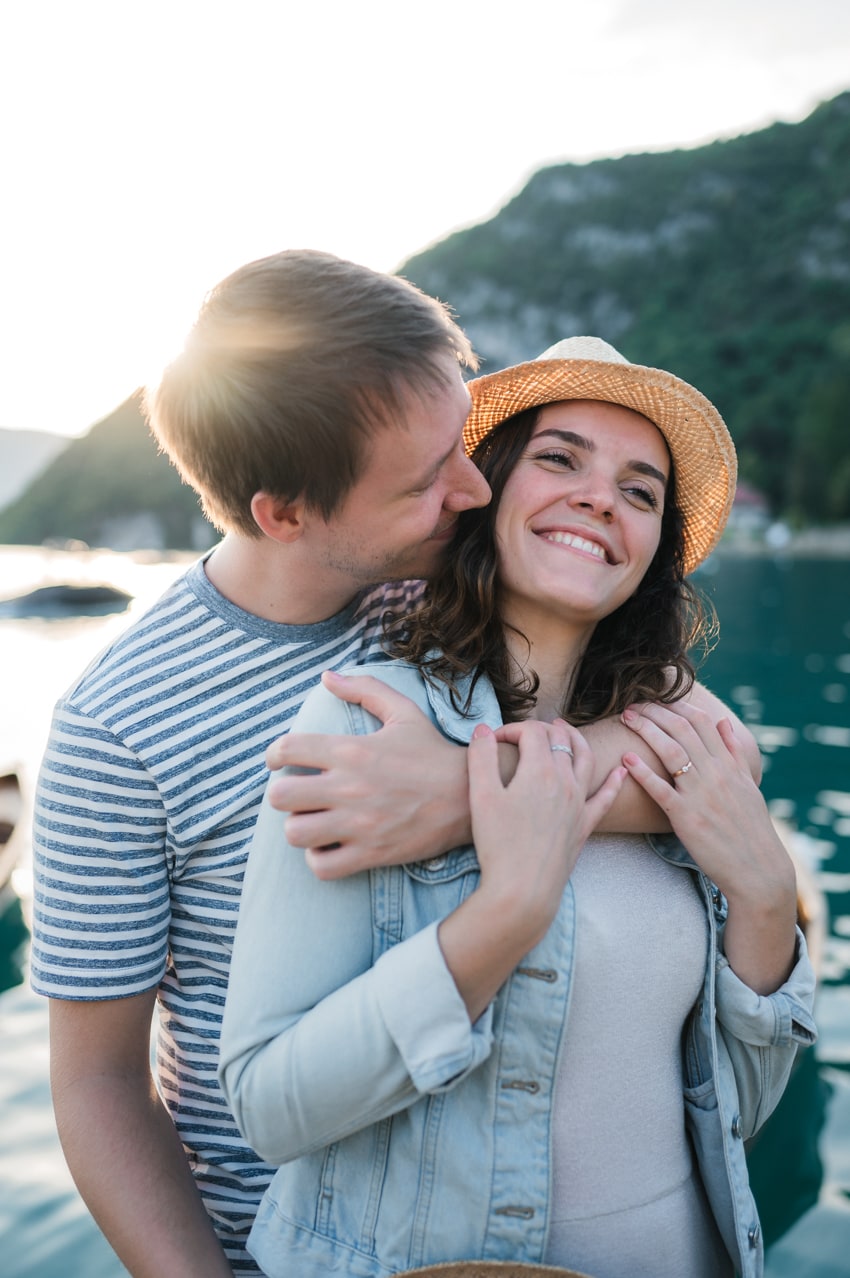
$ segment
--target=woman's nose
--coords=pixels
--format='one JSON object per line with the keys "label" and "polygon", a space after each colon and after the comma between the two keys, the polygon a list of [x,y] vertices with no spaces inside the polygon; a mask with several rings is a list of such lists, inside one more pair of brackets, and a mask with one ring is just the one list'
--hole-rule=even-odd
{"label": "woman's nose", "polygon": [[598,479],[588,479],[581,481],[569,496],[568,501],[577,508],[590,511],[599,518],[609,521],[614,518],[614,501],[610,486]]}

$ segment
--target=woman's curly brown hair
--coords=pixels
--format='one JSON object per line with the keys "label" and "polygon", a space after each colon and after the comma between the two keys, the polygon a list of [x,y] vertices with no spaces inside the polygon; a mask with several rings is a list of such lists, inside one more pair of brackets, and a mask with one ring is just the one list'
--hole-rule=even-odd
{"label": "woman's curly brown hair", "polygon": [[[405,615],[390,613],[384,619],[386,642],[393,655],[417,664],[426,680],[446,684],[456,710],[468,713],[476,680],[486,673],[493,685],[506,722],[526,718],[536,702],[538,678],[531,670],[519,681],[505,641],[505,629],[499,615],[495,521],[506,482],[530,440],[540,409],[532,408],[502,422],[478,447],[472,457],[491,486],[493,497],[488,507],[463,512],[444,567],[432,582],[417,609]],[[658,551],[634,595],[596,626],[560,713],[576,726],[621,713],[630,702],[647,701],[673,702],[688,692],[695,678],[695,668],[688,653],[698,644],[707,652],[716,634],[716,615],[685,579],[683,569],[683,520],[675,496],[675,474],[673,470],[667,487]],[[461,697],[460,680],[471,676],[468,695]]]}

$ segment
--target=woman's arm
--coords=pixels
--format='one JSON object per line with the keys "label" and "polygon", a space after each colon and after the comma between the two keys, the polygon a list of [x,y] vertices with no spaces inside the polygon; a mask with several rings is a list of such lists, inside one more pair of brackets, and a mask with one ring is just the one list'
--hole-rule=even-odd
{"label": "woman's arm", "polygon": [[680,702],[674,706],[648,705],[625,713],[624,722],[655,751],[667,769],[670,780],[659,779],[633,752],[623,756],[630,773],[667,815],[674,830],[698,865],[721,890],[729,903],[724,942],[725,955],[736,976],[759,996],[777,990],[787,978],[794,963],[796,944],[796,878],[793,864],[773,825],[763,797],[752,777],[736,732],[727,719],[716,725],[705,711]]}
{"label": "woman's arm", "polygon": [[[519,961],[547,931],[583,842],[623,781],[625,769],[617,768],[596,796],[586,798],[593,756],[578,732],[564,724],[528,723],[501,730],[520,745],[520,766],[508,790],[499,779],[495,736],[482,724],[471,747],[474,828],[479,841],[480,881],[475,891],[441,923],[436,911],[432,924],[375,957],[371,878],[363,874],[324,884],[309,871],[302,854],[285,843],[282,817],[265,801],[258,820],[245,876],[223,1023],[219,1077],[238,1125],[250,1144],[267,1160],[278,1164],[343,1137],[414,1103],[423,1094],[456,1084],[489,1055],[493,998]],[[340,730],[345,707],[317,688],[300,713],[312,728]],[[438,901],[435,886],[421,889]]]}
{"label": "woman's arm", "polygon": [[[816,1040],[813,1016],[815,979],[802,934],[796,927],[797,898],[795,870],[751,775],[738,729],[727,720],[714,725],[711,714],[687,704],[673,707],[645,706],[623,718],[663,758],[671,780],[665,781],[650,773],[635,755],[627,753],[624,760],[632,775],[668,814],[674,830],[698,865],[727,898],[727,913],[715,966],[717,1049],[726,1053],[735,1077],[735,1106],[745,1140],[767,1119],[781,1097],[798,1051]],[[714,1027],[703,1024],[704,1008],[696,1007],[690,1032],[707,1040]],[[689,1063],[703,1059],[706,1070],[713,1070],[708,1049],[686,1053]]]}
{"label": "woman's arm", "polygon": [[[271,1163],[284,1162],[333,1141],[413,1103],[422,1093],[451,1085],[489,1055],[492,1019],[486,1015],[473,1027],[437,942],[436,923],[397,945],[375,961],[370,877],[362,873],[334,883],[322,883],[308,870],[303,853],[285,842],[284,817],[265,802],[258,820],[246,870],[222,1030],[219,1077],[237,1123],[251,1146]],[[319,687],[306,700],[297,721],[307,732],[351,732],[350,709]]]}
{"label": "woman's arm", "polygon": [[787,980],[770,994],[759,995],[739,979],[723,954],[719,954],[716,973],[716,1004],[718,1032],[726,1048],[735,1073],[738,1105],[745,1140],[753,1135],[772,1113],[781,1098],[798,1053],[816,1042],[817,1034],[813,1013],[816,990],[815,975],[807,953],[805,938],[798,931],[795,961]]}

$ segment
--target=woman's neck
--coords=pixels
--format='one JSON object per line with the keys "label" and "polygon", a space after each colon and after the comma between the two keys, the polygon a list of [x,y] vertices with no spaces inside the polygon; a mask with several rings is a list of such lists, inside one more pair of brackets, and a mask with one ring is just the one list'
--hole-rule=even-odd
{"label": "woman's neck", "polygon": [[538,679],[537,701],[528,717],[549,722],[563,714],[563,707],[568,701],[571,688],[590,634],[586,628],[567,627],[560,619],[550,617],[532,627],[526,624],[519,627],[521,635],[506,627],[506,647],[521,676],[533,671]]}

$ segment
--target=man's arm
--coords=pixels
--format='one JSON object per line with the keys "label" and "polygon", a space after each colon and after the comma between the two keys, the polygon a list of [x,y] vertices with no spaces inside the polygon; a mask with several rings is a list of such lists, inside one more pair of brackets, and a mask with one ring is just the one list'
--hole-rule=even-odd
{"label": "man's arm", "polygon": [[745,764],[756,784],[760,785],[763,773],[763,760],[757,742],[753,734],[733,711],[703,685],[695,683],[688,696],[682,700],[696,708],[704,711],[715,725],[725,719],[730,723],[735,741]]}
{"label": "man's arm", "polygon": [[[337,878],[375,866],[402,863],[431,857],[471,840],[466,749],[449,742],[410,700],[372,676],[341,676],[327,672],[322,680],[339,698],[361,705],[385,724],[377,733],[350,737],[292,734],[280,738],[267,750],[267,763],[273,771],[286,767],[308,768],[311,775],[289,775],[274,779],[268,792],[272,807],[289,813],[285,834],[290,845],[306,848],[309,865],[320,878]],[[658,776],[668,776],[652,749],[615,717],[581,729],[593,750],[594,768],[591,792],[599,789],[627,751],[637,754]],[[606,831],[655,833],[670,831],[669,819],[635,780],[628,776],[599,828]],[[714,718],[730,718],[753,773],[760,775],[759,747],[744,725],[701,685],[696,685],[689,697]],[[503,743],[498,749],[503,783],[515,775],[517,748]]]}
{"label": "man's arm", "polygon": [[157,1093],[150,1069],[150,1029],[156,991],[127,998],[90,1002],[50,1000],[51,1084],[56,1120],[63,1151],[79,1192],[108,1241],[134,1278],[156,1278],[179,1274],[181,1278],[232,1278],[232,1272],[201,1201],[173,1122]]}

